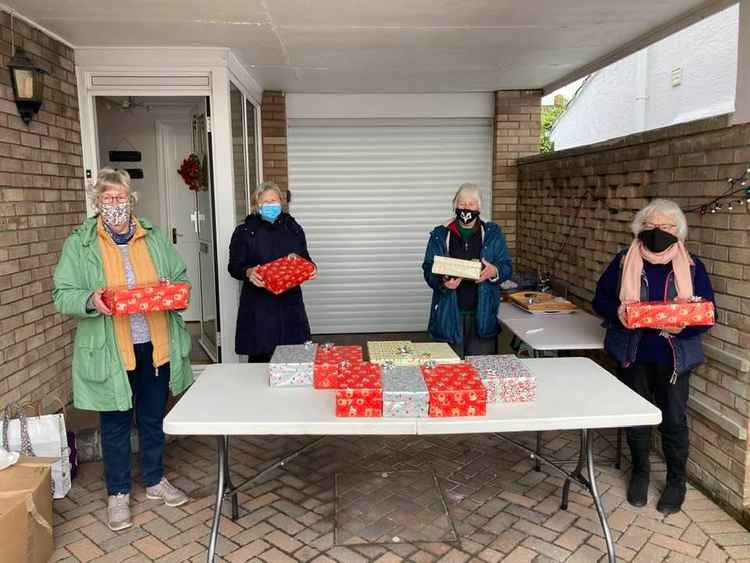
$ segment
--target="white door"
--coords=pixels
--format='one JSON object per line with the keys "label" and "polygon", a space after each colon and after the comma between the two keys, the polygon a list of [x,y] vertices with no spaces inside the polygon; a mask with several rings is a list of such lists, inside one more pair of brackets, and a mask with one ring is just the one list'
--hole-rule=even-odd
{"label": "white door", "polygon": [[178,168],[185,157],[192,152],[192,136],[191,123],[187,120],[156,121],[157,144],[159,148],[160,188],[164,196],[163,202],[166,213],[165,233],[174,245],[186,263],[188,276],[193,287],[190,305],[182,316],[187,321],[199,321],[201,317],[201,298],[199,262],[199,244],[198,235],[194,222],[197,204],[195,193],[189,190],[177,172]]}
{"label": "white door", "polygon": [[491,213],[491,123],[487,120],[434,119],[417,123],[376,123],[372,120],[338,120],[303,119],[290,121],[288,132],[289,185],[293,193],[291,212],[304,228],[311,256],[318,266],[319,279],[302,287],[313,334],[339,333],[423,331],[427,325],[431,293],[424,280],[421,267],[430,230],[453,216],[451,199],[461,183],[470,182],[479,183],[483,196],[482,218],[489,221]]}
{"label": "white door", "polygon": [[205,98],[201,114],[193,115],[193,124],[192,135],[193,149],[207,169],[204,175],[206,185],[197,194],[197,211],[198,255],[201,285],[201,332],[199,342],[209,356],[215,361],[221,361],[219,320],[217,301],[217,271],[215,241],[215,226],[213,221],[214,197],[213,175],[211,169],[212,164],[209,98]]}

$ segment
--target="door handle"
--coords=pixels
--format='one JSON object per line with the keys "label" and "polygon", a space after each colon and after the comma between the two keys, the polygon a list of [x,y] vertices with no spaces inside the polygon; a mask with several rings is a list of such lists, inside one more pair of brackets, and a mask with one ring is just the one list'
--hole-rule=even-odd
{"label": "door handle", "polygon": [[177,244],[177,237],[182,236],[182,235],[178,233],[176,228],[172,228],[172,240],[173,244]]}

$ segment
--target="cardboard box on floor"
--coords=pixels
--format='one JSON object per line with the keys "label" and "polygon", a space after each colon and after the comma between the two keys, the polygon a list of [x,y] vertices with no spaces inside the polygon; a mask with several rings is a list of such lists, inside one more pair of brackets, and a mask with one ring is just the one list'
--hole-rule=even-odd
{"label": "cardboard box on floor", "polygon": [[51,481],[50,466],[58,460],[54,458],[38,458],[22,456],[16,464],[0,472],[0,561],[19,563],[46,563],[50,558],[54,550]]}

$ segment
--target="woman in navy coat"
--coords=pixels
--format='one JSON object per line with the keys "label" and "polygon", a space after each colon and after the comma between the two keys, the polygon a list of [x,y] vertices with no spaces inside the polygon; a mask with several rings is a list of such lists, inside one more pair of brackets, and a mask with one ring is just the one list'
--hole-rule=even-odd
{"label": "woman in navy coat", "polygon": [[285,211],[287,203],[283,193],[274,182],[263,182],[253,194],[251,204],[251,213],[234,231],[230,245],[229,272],[233,277],[243,282],[236,328],[235,348],[236,354],[247,354],[249,362],[268,362],[276,346],[284,344],[300,344],[310,339],[310,329],[300,286],[276,295],[267,290],[255,271],[257,266],[291,254],[310,260],[303,228]]}

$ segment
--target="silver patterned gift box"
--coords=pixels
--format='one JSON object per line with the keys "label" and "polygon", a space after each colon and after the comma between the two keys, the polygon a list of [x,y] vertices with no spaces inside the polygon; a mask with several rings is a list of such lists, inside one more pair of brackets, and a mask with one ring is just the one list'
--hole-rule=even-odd
{"label": "silver patterned gift box", "polygon": [[271,386],[313,386],[313,368],[318,344],[308,342],[300,345],[283,345],[277,346],[269,364],[269,382]]}
{"label": "silver patterned gift box", "polygon": [[419,367],[413,366],[397,366],[389,364],[384,364],[382,371],[383,417],[424,417],[428,416],[429,396],[428,391]]}
{"label": "silver patterned gift box", "polygon": [[508,403],[529,402],[535,400],[536,392],[536,378],[523,364],[518,358],[512,355],[486,355],[484,356],[470,356],[465,359],[476,368],[487,391],[487,402],[499,402]]}

